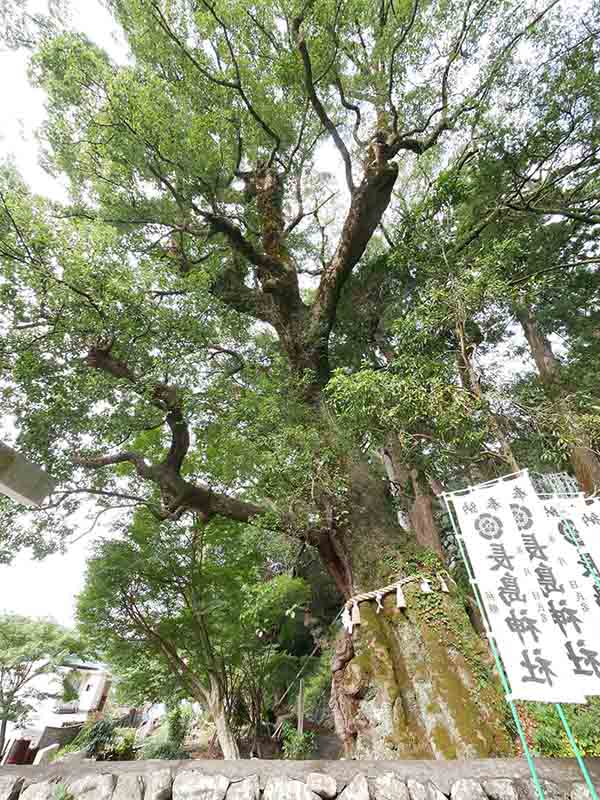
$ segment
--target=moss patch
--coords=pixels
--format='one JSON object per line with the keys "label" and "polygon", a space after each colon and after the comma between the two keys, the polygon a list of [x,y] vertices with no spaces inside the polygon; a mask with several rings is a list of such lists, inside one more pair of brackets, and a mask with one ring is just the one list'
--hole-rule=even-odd
{"label": "moss patch", "polygon": [[[392,733],[385,738],[385,747],[403,757],[430,757],[434,755],[450,758],[513,754],[513,746],[505,721],[505,705],[500,687],[491,670],[486,647],[471,626],[460,595],[455,592],[448,595],[436,589],[428,594],[421,593],[416,583],[405,586],[408,608],[403,611],[396,609],[394,595],[384,598],[384,611],[377,615],[375,603],[366,601],[360,605],[361,619],[360,633],[354,637],[356,652],[353,662],[360,671],[361,680],[370,683],[364,699],[382,704],[381,716],[391,725]],[[442,568],[438,559],[433,553],[431,559],[415,558],[411,565],[414,571],[429,577],[434,588],[440,585],[434,574]]]}

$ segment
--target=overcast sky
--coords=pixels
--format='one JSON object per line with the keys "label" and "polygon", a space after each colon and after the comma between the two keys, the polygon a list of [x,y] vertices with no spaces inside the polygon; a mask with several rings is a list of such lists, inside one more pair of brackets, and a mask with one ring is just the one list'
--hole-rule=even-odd
{"label": "overcast sky", "polygon": [[[21,553],[10,567],[0,566],[0,610],[16,612],[32,616],[49,616],[64,624],[73,624],[74,598],[82,586],[88,540],[85,539],[69,548],[65,555],[55,555],[40,561],[33,560],[28,552]],[[62,184],[45,173],[38,163],[39,144],[34,134],[45,118],[45,97],[43,92],[32,88],[27,81],[27,53],[0,52],[0,158],[12,155],[20,172],[34,191],[59,199],[65,196]],[[110,52],[113,57],[123,59],[124,49],[117,37],[113,20],[98,0],[72,0],[72,24]],[[35,0],[28,5],[31,10],[44,7],[42,1]],[[82,530],[90,525],[83,519]],[[100,529],[96,528],[92,539]]]}

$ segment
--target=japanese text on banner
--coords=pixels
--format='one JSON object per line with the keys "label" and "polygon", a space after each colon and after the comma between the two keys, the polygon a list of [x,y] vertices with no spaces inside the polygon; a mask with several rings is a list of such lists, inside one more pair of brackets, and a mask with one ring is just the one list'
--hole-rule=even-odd
{"label": "japanese text on banner", "polygon": [[515,698],[551,702],[585,702],[586,695],[600,693],[600,685],[593,668],[577,669],[577,658],[588,658],[580,649],[570,653],[567,642],[576,647],[579,639],[566,638],[565,629],[569,635],[588,624],[578,593],[584,597],[583,605],[590,613],[590,595],[579,591],[574,564],[566,550],[556,551],[558,537],[550,534],[544,510],[534,491],[528,476],[524,473],[513,479],[475,488],[467,495],[453,498],[464,540],[497,645]]}

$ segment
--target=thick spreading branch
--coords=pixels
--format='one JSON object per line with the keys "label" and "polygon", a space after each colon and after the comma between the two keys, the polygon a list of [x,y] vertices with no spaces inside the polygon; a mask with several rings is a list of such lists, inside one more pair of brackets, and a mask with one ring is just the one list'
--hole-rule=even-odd
{"label": "thick spreading branch", "polygon": [[97,469],[122,463],[131,463],[139,477],[154,484],[159,488],[164,506],[159,515],[166,519],[175,519],[187,511],[194,511],[206,520],[215,515],[242,522],[248,522],[254,517],[265,512],[264,508],[217,491],[203,483],[193,483],[182,478],[181,471],[190,446],[190,435],[177,389],[173,386],[162,383],[155,383],[148,394],[131,368],[112,354],[114,342],[92,347],[86,361],[89,366],[132,385],[136,391],[146,397],[156,407],[166,412],[165,421],[171,432],[171,445],[165,458],[160,463],[152,464],[140,453],[133,451],[125,451],[110,455],[88,456],[77,456],[74,461],[85,468]]}
{"label": "thick spreading branch", "polygon": [[397,164],[391,163],[380,167],[375,171],[367,171],[361,183],[353,192],[350,206],[335,253],[322,275],[312,312],[314,325],[321,336],[328,336],[334,323],[337,305],[341,291],[351,272],[362,256],[373,234],[377,228],[390,202],[393,188],[398,172]]}

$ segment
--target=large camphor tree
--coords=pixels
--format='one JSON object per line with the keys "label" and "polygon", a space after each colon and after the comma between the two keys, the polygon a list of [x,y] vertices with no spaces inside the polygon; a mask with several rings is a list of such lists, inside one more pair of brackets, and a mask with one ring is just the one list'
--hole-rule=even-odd
{"label": "large camphor tree", "polygon": [[[5,315],[3,407],[17,418],[21,444],[62,483],[34,528],[19,527],[7,509],[3,529],[7,549],[26,542],[51,546],[69,531],[73,512],[91,495],[103,511],[146,507],[158,520],[175,521],[188,514],[281,531],[315,549],[343,599],[414,569],[439,568],[419,547],[441,552],[431,509],[429,474],[395,454],[403,430],[425,443],[425,455],[447,458],[447,444],[463,430],[471,445],[458,453],[473,459],[475,474],[506,472],[516,464],[503,418],[488,412],[470,359],[476,301],[450,303],[438,329],[437,356],[418,362],[423,323],[415,322],[411,339],[397,327],[411,307],[422,270],[458,275],[466,289],[485,269],[480,243],[489,230],[498,264],[520,265],[497,244],[508,222],[578,220],[588,233],[598,222],[597,11],[582,4],[576,19],[562,3],[323,0],[248,3],[229,0],[108,0],[130,48],[126,63],[116,64],[100,49],[76,33],[46,33],[32,60],[32,77],[49,95],[45,136],[48,167],[68,179],[72,202],[59,207],[29,193],[9,167],[3,175],[0,289]],[[361,608],[362,623],[352,636],[339,635],[333,665],[331,710],[346,751],[360,757],[442,757],[502,754],[511,751],[499,691],[489,678],[486,652],[456,592],[428,598],[409,588],[407,610]],[[409,514],[397,513],[379,457],[338,413],[373,417],[373,405],[355,381],[365,361],[374,365],[382,399],[394,384],[386,376],[404,374],[405,419],[378,414],[387,475],[414,498]],[[589,477],[597,467],[592,447],[584,441],[577,455]],[[531,306],[515,308],[526,327]],[[403,362],[402,340],[411,353]]]}

